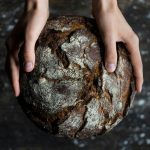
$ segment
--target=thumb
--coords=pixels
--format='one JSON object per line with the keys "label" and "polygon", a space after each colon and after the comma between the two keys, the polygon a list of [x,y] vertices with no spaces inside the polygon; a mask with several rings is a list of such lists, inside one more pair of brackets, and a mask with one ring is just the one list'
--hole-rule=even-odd
{"label": "thumb", "polygon": [[29,36],[28,39],[25,40],[24,46],[24,50],[23,54],[24,58],[24,70],[27,72],[31,72],[33,70],[35,62],[35,49],[34,51],[35,47],[35,42],[37,41],[31,38]]}
{"label": "thumb", "polygon": [[110,37],[112,36],[107,36],[104,41],[105,51],[105,67],[108,72],[114,72],[116,68],[117,60],[116,44],[116,42],[115,38]]}

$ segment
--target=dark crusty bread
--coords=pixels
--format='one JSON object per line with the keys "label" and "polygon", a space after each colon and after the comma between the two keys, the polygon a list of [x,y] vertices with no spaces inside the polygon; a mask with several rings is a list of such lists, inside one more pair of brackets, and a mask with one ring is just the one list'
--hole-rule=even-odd
{"label": "dark crusty bread", "polygon": [[104,47],[94,20],[89,18],[76,16],[59,16],[61,17],[50,18],[42,32],[36,44],[36,58],[35,69],[30,73],[21,73],[20,81],[21,93],[18,101],[27,115],[34,123],[53,134],[57,136],[66,136],[70,138],[85,138],[102,134],[108,131],[118,124],[126,115],[131,104],[133,92],[132,87],[133,76],[132,67],[125,46],[121,43],[117,43],[118,64],[115,73],[108,73],[104,67]]}

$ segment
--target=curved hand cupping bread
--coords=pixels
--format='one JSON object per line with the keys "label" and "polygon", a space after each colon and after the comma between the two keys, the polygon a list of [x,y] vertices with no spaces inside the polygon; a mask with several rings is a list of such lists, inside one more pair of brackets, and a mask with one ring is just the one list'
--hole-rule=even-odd
{"label": "curved hand cupping bread", "polygon": [[104,67],[104,47],[98,33],[99,33],[94,20],[85,17],[65,16],[59,16],[61,17],[50,18],[42,32],[36,44],[36,58],[35,69],[30,73],[21,73],[20,83],[21,85],[21,93],[19,99],[20,104],[27,115],[34,123],[53,134],[57,136],[66,136],[72,138],[86,138],[95,135],[99,135],[108,131],[118,124],[123,119],[127,113],[131,103],[133,92],[131,84],[133,80],[132,72],[132,68],[126,49],[122,43],[117,43],[118,64],[115,73],[108,73]]}

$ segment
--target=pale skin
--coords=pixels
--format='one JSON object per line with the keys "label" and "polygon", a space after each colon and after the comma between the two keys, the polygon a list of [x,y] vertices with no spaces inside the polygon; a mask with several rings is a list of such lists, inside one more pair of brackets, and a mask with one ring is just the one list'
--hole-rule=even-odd
{"label": "pale skin", "polygon": [[[143,79],[143,67],[139,47],[139,39],[138,37],[127,22],[118,7],[117,0],[92,0],[92,12],[93,16],[96,20],[99,31],[105,46],[105,67],[107,71],[111,73],[115,71],[117,62],[116,43],[120,41],[124,43],[128,50],[133,68],[135,79],[136,87],[135,85],[135,90],[140,93],[142,89]],[[19,74],[19,70],[20,68],[18,56],[20,45],[23,44],[24,46],[23,50],[24,66],[23,71],[30,72],[34,69],[35,61],[35,44],[43,28],[44,27],[49,16],[48,0],[26,0],[26,4],[24,12],[22,16],[6,41],[6,46],[8,51],[6,61],[6,68],[16,97],[20,95]]]}

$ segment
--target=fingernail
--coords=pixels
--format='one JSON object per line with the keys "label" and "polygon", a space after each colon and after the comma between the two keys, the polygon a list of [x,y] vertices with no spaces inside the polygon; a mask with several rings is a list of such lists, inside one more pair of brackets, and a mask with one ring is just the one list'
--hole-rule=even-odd
{"label": "fingernail", "polygon": [[32,62],[27,62],[29,63],[25,63],[25,69],[28,73],[28,71],[32,71],[33,67],[33,66]]}
{"label": "fingernail", "polygon": [[106,68],[107,68],[109,72],[111,72],[115,71],[116,65],[114,64],[107,64]]}

